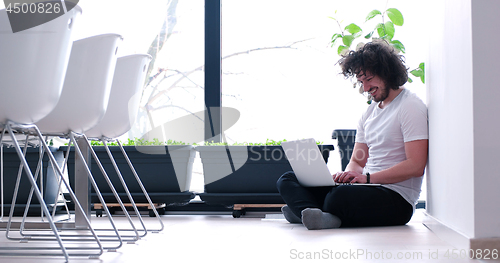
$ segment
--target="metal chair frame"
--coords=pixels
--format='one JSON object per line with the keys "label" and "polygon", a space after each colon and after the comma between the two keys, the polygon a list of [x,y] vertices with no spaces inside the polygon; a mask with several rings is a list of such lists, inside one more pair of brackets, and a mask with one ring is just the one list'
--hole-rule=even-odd
{"label": "metal chair frame", "polygon": [[129,190],[124,179],[114,158],[106,142],[113,142],[113,141],[117,143],[128,165],[134,176],[135,180],[140,187],[142,191],[148,202],[148,203],[159,222],[161,228],[148,230],[154,232],[159,232],[163,231],[164,227],[162,220],[155,207],[141,180],[121,143],[118,139],[114,139],[103,137],[104,138],[96,139],[102,142],[117,174],[131,203],[133,208],[138,216],[141,223],[145,229],[147,229],[141,217],[137,207]]}
{"label": "metal chair frame", "polygon": [[[6,236],[8,240],[20,241],[23,243],[31,241],[56,241],[59,247],[46,247],[48,246],[38,247],[33,246],[25,247],[0,247],[0,255],[9,256],[63,256],[68,261],[70,256],[77,256],[98,257],[102,254],[104,249],[100,240],[91,225],[89,219],[85,216],[85,221],[88,227],[86,230],[90,231],[92,235],[86,237],[93,237],[93,240],[86,239],[89,241],[96,241],[98,248],[86,247],[75,247],[65,246],[62,238],[59,232],[44,200],[35,178],[25,158],[25,154],[27,147],[26,143],[22,152],[14,131],[24,133],[33,133],[41,139],[42,136],[36,125],[30,124],[20,124],[9,121],[2,127],[2,134],[0,138],[0,145],[7,131],[11,137],[16,151],[25,172],[30,182],[32,189],[40,204],[48,224],[52,232],[50,239],[39,239],[34,236],[25,236],[21,238],[17,238],[9,236],[12,224],[13,213],[18,189],[16,189],[13,198],[13,202],[10,211],[6,229]],[[45,141],[41,140],[42,146],[47,152],[50,161],[53,166],[57,168],[56,171],[58,176],[68,189],[71,197],[75,203],[75,208],[82,212],[83,210],[74,193],[69,186],[69,184],[65,179],[54,157],[51,153],[49,148]],[[68,250],[94,250],[98,249],[98,253],[69,253]],[[37,250],[50,251],[57,250],[61,250],[61,253],[40,252],[36,253]],[[29,253],[13,252],[15,251],[32,251]],[[18,175],[17,185],[20,179]]]}
{"label": "metal chair frame", "polygon": [[[123,245],[123,241],[132,242],[136,241],[145,235],[140,235],[124,205],[117,193],[113,185],[99,160],[97,156],[90,146],[90,144],[85,136],[85,135],[70,132],[69,136],[70,142],[68,149],[65,156],[63,167],[65,166],[69,157],[70,149],[73,143],[76,153],[83,161],[85,165],[85,171],[89,180],[106,212],[108,214],[108,218],[111,225],[111,229],[93,229],[97,232],[102,231],[113,231],[116,235],[111,235],[99,234],[98,236],[101,242],[118,242],[118,246],[108,246],[103,248],[111,251],[115,251]],[[130,224],[133,229],[118,229],[109,210],[108,209],[92,173],[89,168],[89,164],[84,160],[82,152],[76,141],[76,137],[83,137],[91,150],[92,156],[98,165],[108,185],[112,190],[124,213]],[[118,233],[121,231],[133,231],[135,235],[125,235]],[[64,235],[64,237],[82,237],[82,235]],[[31,236],[48,236],[43,234],[31,234]],[[21,229],[22,233],[26,229]],[[37,230],[30,229],[30,231],[35,231]]]}

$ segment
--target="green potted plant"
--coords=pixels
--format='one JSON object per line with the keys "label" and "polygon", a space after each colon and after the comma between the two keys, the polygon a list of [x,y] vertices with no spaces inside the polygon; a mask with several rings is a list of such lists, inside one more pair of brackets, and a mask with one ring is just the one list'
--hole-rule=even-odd
{"label": "green potted plant", "polygon": [[[236,143],[231,146],[226,143],[205,143],[205,145],[197,146],[195,150],[199,152],[203,167],[204,181],[205,179],[204,192],[199,194],[200,198],[207,204],[220,205],[231,207],[236,204],[281,204],[284,202],[278,192],[276,187],[276,183],[280,176],[286,172],[292,170],[290,165],[281,146],[281,141],[268,140],[264,143]],[[333,145],[318,145],[326,162],[332,149],[333,151]]]}
{"label": "green potted plant", "polygon": [[[124,142],[123,147],[141,180],[153,203],[165,203],[166,205],[185,204],[195,197],[195,194],[189,191],[192,175],[192,170],[195,154],[194,146],[186,144],[182,142],[171,141],[161,142],[156,139],[152,141],[147,141],[140,139],[129,140],[125,144]],[[110,143],[109,148],[129,189],[136,203],[146,203],[147,201],[130,168],[120,149],[116,144]],[[127,203],[128,199],[116,172],[102,142],[92,142],[92,146],[110,179],[123,201]],[[96,162],[92,158],[92,163],[91,170],[102,194],[106,202],[115,203],[116,201],[99,168]],[[72,150],[68,162],[68,171],[71,183],[74,184],[74,150]],[[99,202],[92,188],[92,193],[91,198],[92,202]],[[61,151],[65,151],[68,147],[61,147]]]}

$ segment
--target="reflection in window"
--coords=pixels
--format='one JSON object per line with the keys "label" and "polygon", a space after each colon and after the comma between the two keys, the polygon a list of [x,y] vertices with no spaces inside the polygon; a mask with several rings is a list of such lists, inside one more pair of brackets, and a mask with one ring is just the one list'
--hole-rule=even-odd
{"label": "reflection in window", "polygon": [[[150,71],[142,97],[141,106],[137,121],[133,129],[127,134],[131,138],[139,138],[156,126],[162,125],[177,118],[201,111],[204,107],[204,74],[203,70],[204,58],[204,0],[177,1],[173,0],[169,2],[166,12],[167,14],[160,32],[151,45],[148,52],[153,55],[154,60],[149,69]],[[204,119],[197,119],[201,126]],[[165,139],[177,140],[175,138],[169,138],[167,134]],[[190,141],[186,143],[195,143],[198,141]]]}

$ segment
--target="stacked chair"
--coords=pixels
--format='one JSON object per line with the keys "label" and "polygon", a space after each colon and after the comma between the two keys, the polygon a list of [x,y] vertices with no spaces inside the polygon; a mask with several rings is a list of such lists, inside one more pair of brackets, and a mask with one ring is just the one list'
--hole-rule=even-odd
{"label": "stacked chair", "polygon": [[[118,45],[122,40],[122,36],[115,34],[103,34],[82,39],[74,42],[66,75],[63,90],[58,103],[51,113],[36,123],[44,136],[56,136],[70,140],[70,146],[73,144],[77,155],[84,163],[85,171],[91,184],[106,212],[111,226],[111,229],[99,229],[115,232],[111,235],[105,234],[98,235],[102,241],[118,242],[113,246],[106,246],[105,249],[114,250],[122,246],[123,241],[135,241],[139,239],[140,235],[133,221],[115,189],[104,168],[100,165],[102,176],[110,188],[131,226],[127,231],[133,231],[133,235],[120,234],[104,200],[95,179],[97,173],[92,173],[89,168],[89,164],[85,161],[84,152],[80,149],[78,140],[86,145],[95,161],[101,164],[84,133],[99,123],[105,115],[109,99],[114,70],[116,66]],[[65,157],[69,156],[70,147],[69,147]]]}
{"label": "stacked chair", "polygon": [[[50,228],[44,237],[36,237],[26,236],[17,238],[10,236],[15,199],[13,199],[6,230],[7,244],[0,247],[0,255],[17,256],[62,256],[68,261],[70,256],[100,256],[103,252],[103,247],[91,225],[89,219],[85,218],[87,226],[85,237],[81,237],[77,239],[63,240],[44,200],[36,181],[36,177],[31,170],[24,156],[28,144],[26,142],[23,152],[16,137],[24,134],[28,137],[24,141],[28,142],[31,133],[39,138],[44,151],[49,157],[51,164],[57,172],[57,177],[68,189],[69,193],[75,204],[75,209],[84,212],[75,195],[64,178],[63,174],[49,148],[43,139],[40,131],[34,123],[48,115],[56,106],[60,97],[72,47],[71,37],[76,19],[81,12],[80,7],[75,7],[60,17],[35,27],[16,33],[12,33],[6,10],[0,10],[0,88],[2,92],[0,99],[0,128],[2,132],[0,144],[8,134],[20,160],[24,173],[18,173],[25,175],[32,187],[32,192],[38,200]],[[75,240],[85,240],[86,244],[82,245]],[[90,239],[96,245],[87,245]]]}
{"label": "stacked chair", "polygon": [[142,191],[142,195],[146,198],[149,206],[158,220],[160,225],[160,229],[148,229],[156,232],[163,230],[164,226],[156,209],[129,158],[121,143],[117,138],[121,136],[130,130],[137,116],[138,111],[147,68],[151,59],[150,55],[140,54],[118,57],[111,90],[111,94],[106,113],[102,120],[95,126],[91,129],[85,132],[88,138],[102,142],[119,180],[123,187],[127,197],[134,210],[138,216],[143,227],[147,229],[142,220],[138,209],[116,162],[107,144],[109,142],[116,142],[118,145],[127,163],[135,178],[135,183],[137,183]]}
{"label": "stacked chair", "polygon": [[[117,58],[117,48],[123,37],[117,34],[103,34],[72,42],[71,37],[75,19],[82,10],[77,6],[62,16],[36,27],[17,33],[11,33],[6,10],[0,10],[0,88],[2,92],[0,99],[0,145],[7,141],[6,136],[12,139],[7,143],[13,146],[21,162],[5,232],[9,244],[0,247],[0,256],[63,256],[67,261],[73,256],[97,258],[105,249],[114,251],[122,246],[124,241],[134,242],[144,236],[150,231],[162,231],[164,227],[159,215],[140,179],[117,138],[129,130],[136,117],[145,76],[151,57],[143,54],[133,55]],[[135,224],[115,188],[107,173],[87,138],[86,132],[94,139],[103,141],[109,156],[114,159],[105,142],[117,141],[142,191],[158,220],[160,228],[148,230],[117,166],[113,161],[115,171],[140,222],[141,230]],[[110,228],[96,229],[90,221],[88,213],[63,175],[72,146],[76,155],[83,164],[85,174],[108,217]],[[43,186],[37,185],[42,158],[47,155],[59,186],[58,199],[63,198],[62,191],[64,186],[75,207],[75,212],[83,217],[84,224],[69,228],[55,221],[55,199],[53,211],[49,211],[49,207],[43,197]],[[95,180],[99,172],[107,186],[120,206],[130,226],[126,229],[118,229]],[[18,235],[14,235],[13,215],[20,183],[24,176],[29,180],[31,187]],[[41,223],[50,225],[50,231],[26,225],[26,219],[33,197],[41,204]],[[54,136],[70,140],[63,163],[58,163],[46,141]],[[35,174],[31,170],[25,157],[28,146],[33,142],[40,146],[39,161]],[[78,145],[84,145],[98,165],[100,171],[92,171],[83,151]],[[2,211],[0,223],[3,219],[3,193],[2,189]],[[19,142],[19,137],[24,143],[24,149]],[[14,242],[25,243],[21,247]]]}

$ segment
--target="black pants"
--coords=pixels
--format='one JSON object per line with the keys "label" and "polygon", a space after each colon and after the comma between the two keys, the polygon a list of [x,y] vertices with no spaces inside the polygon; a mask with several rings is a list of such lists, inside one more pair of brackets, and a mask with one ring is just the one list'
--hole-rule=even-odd
{"label": "black pants", "polygon": [[381,186],[365,186],[347,185],[320,187],[305,187],[301,186],[293,172],[287,172],[281,176],[277,183],[278,190],[286,203],[299,218],[301,217],[301,211],[306,208],[318,208],[325,212],[335,215],[341,219],[342,223],[341,227],[383,226],[402,225],[408,223],[411,218],[413,211],[412,207],[401,195],[396,192]]}

